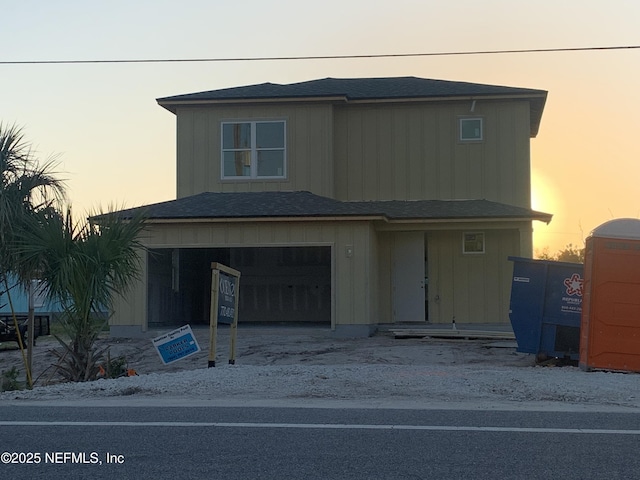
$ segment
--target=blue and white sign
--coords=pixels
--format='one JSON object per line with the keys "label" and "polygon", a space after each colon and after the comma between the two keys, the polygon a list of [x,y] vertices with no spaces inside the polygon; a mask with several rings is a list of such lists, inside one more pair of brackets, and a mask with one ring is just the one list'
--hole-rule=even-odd
{"label": "blue and white sign", "polygon": [[201,351],[190,326],[186,325],[171,332],[162,335],[153,339],[152,342],[164,364],[168,364],[187,357]]}

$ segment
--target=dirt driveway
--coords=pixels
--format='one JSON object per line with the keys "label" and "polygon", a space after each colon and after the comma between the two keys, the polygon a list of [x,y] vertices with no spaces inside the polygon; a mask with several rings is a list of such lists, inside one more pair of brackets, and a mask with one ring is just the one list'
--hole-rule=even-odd
{"label": "dirt driveway", "polygon": [[[383,332],[367,338],[338,339],[325,327],[291,326],[242,326],[238,327],[236,365],[337,365],[378,364],[401,365],[447,365],[480,364],[499,366],[522,366],[533,365],[534,360],[531,355],[520,354],[515,351],[515,341],[414,338],[396,339],[392,334]],[[122,357],[129,368],[141,374],[190,370],[208,367],[209,333],[208,327],[193,328],[201,352],[169,365],[163,364],[150,339],[168,330],[149,332],[145,338],[130,339],[105,337],[99,340],[99,346],[109,346],[111,359]],[[58,382],[54,367],[56,359],[51,350],[61,347],[53,336],[38,338],[33,354],[33,376],[36,385],[44,385]],[[20,378],[24,378],[24,365],[21,353],[15,343],[0,344],[0,372],[16,367],[21,371]],[[216,364],[228,364],[230,339],[228,328],[222,327],[218,329],[217,353]]]}

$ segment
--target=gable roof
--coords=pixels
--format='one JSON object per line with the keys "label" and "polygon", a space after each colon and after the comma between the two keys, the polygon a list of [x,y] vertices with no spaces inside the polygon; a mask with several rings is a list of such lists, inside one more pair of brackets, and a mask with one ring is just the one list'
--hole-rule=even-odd
{"label": "gable roof", "polygon": [[281,218],[347,218],[356,217],[391,221],[398,220],[469,220],[478,219],[539,220],[548,223],[551,219],[551,215],[520,207],[484,200],[449,200],[365,201],[340,201],[303,191],[293,192],[259,192],[221,193],[207,192],[178,199],[120,211],[115,213],[122,218],[130,218],[137,215],[144,215],[150,222],[156,221],[210,219],[252,219]]}
{"label": "gable roof", "polygon": [[246,102],[319,100],[337,102],[397,101],[446,100],[460,99],[471,100],[485,98],[521,98],[529,101],[531,114],[531,136],[537,135],[547,93],[543,90],[421,78],[415,77],[391,77],[387,78],[327,78],[289,84],[266,83],[215,90],[158,98],[157,103],[175,114],[178,106]]}

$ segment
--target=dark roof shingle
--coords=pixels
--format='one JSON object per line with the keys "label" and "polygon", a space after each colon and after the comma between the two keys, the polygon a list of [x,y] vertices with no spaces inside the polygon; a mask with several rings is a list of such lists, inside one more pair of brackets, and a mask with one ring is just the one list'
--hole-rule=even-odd
{"label": "dark roof shingle", "polygon": [[548,222],[552,215],[524,208],[486,200],[444,200],[340,201],[303,191],[294,192],[261,192],[221,193],[207,192],[175,200],[124,210],[117,212],[120,217],[129,218],[141,213],[150,220],[225,219],[277,218],[290,217],[383,217],[389,220],[409,219],[413,220],[444,219],[473,219],[480,218],[493,219],[523,218]]}
{"label": "dark roof shingle", "polygon": [[338,98],[344,101],[397,100],[462,97],[466,98],[494,96],[503,97],[521,97],[529,100],[531,113],[531,136],[536,137],[538,130],[547,94],[544,90],[421,78],[415,77],[390,77],[386,78],[327,78],[289,84],[266,83],[199,92],[159,98],[156,102],[175,114],[177,105],[192,105],[201,103],[261,100],[277,101],[316,98]]}
{"label": "dark roof shingle", "polygon": [[160,98],[157,100],[160,104],[177,101],[190,100],[229,100],[294,98],[299,97],[331,97],[342,96],[350,100],[389,99],[497,95],[546,95],[546,91],[540,90],[464,82],[429,79],[414,77],[390,77],[386,78],[327,78],[289,84],[266,83],[193,93]]}

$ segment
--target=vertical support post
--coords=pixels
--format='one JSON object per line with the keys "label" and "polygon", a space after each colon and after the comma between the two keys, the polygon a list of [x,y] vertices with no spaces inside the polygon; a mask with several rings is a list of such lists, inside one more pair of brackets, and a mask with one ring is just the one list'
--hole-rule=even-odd
{"label": "vertical support post", "polygon": [[[34,311],[35,307],[34,296],[33,280],[30,279],[28,289],[28,312],[27,335],[27,368],[29,372],[33,371],[32,367],[33,351],[35,334],[34,321]],[[31,374],[28,377],[29,388],[33,387]]]}
{"label": "vertical support post", "polygon": [[209,347],[208,368],[215,367],[216,355],[217,329],[218,294],[219,272],[212,264],[211,298],[210,313],[210,338]]}
{"label": "vertical support post", "polygon": [[239,303],[239,287],[240,277],[239,274],[236,278],[235,295],[235,312],[234,319],[230,327],[230,349],[229,364],[235,365],[236,348],[237,338],[238,309]]}
{"label": "vertical support post", "polygon": [[235,363],[236,339],[237,341],[237,319],[230,325],[230,345],[229,364],[234,365]]}

